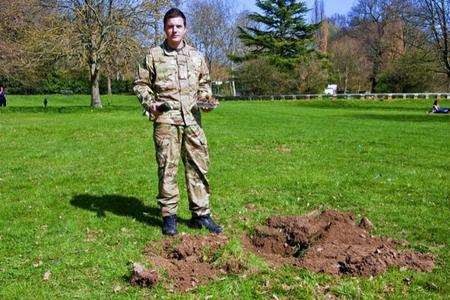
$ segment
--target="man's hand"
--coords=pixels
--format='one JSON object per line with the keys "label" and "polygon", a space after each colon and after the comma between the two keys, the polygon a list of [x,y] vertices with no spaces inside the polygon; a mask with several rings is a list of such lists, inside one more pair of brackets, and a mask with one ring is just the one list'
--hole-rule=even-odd
{"label": "man's hand", "polygon": [[212,111],[214,108],[201,108],[203,112],[207,113]]}
{"label": "man's hand", "polygon": [[163,113],[171,110],[173,108],[166,102],[154,102],[150,104],[148,112],[147,112],[151,121],[155,120]]}
{"label": "man's hand", "polygon": [[154,102],[150,104],[149,108],[149,112],[153,114],[155,113],[159,113],[159,108],[161,105],[160,103],[156,103]]}
{"label": "man's hand", "polygon": [[213,97],[208,95],[206,97],[197,99],[197,105],[201,110],[205,112],[209,112],[216,108],[219,104],[219,101]]}
{"label": "man's hand", "polygon": [[153,102],[154,103],[151,103],[149,107],[148,114],[149,120],[153,121],[156,120],[161,113],[160,109],[161,103],[157,103]]}

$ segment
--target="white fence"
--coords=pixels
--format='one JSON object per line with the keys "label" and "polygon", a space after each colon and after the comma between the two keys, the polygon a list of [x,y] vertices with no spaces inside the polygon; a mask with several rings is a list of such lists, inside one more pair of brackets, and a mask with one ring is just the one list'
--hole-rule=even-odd
{"label": "white fence", "polygon": [[262,95],[240,96],[224,96],[216,95],[221,100],[300,100],[323,99],[337,100],[338,99],[358,99],[377,100],[381,100],[388,99],[386,100],[397,99],[450,99],[450,93],[364,93],[362,94],[338,94],[334,95],[320,94],[302,94],[280,95]]}

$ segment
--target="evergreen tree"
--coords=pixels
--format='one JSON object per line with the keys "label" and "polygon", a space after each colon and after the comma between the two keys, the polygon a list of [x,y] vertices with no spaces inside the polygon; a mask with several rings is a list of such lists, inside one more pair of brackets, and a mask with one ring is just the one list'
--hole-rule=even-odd
{"label": "evergreen tree", "polygon": [[249,52],[245,55],[240,57],[232,55],[231,59],[237,62],[258,58],[266,58],[274,64],[284,69],[292,70],[299,61],[307,55],[314,51],[314,35],[321,24],[307,24],[306,20],[306,16],[309,10],[303,1],[293,0],[257,0],[256,4],[263,12],[263,14],[255,13],[250,13],[249,18],[257,25],[243,28],[239,26],[239,37],[245,46],[249,47]]}

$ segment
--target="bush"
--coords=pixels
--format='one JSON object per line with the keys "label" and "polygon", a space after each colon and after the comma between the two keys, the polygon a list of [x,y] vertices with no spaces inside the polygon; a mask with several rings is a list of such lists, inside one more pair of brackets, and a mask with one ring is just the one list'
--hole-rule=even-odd
{"label": "bush", "polygon": [[236,89],[243,95],[269,95],[286,94],[309,93],[321,93],[329,82],[330,78],[330,65],[328,59],[314,56],[307,57],[302,61],[292,70],[287,70],[276,66],[267,59],[257,59],[245,62],[235,71],[234,75],[236,82]]}
{"label": "bush", "polygon": [[412,92],[419,92],[430,91],[440,89],[434,85],[440,80],[436,80],[433,70],[433,64],[425,61],[418,56],[421,54],[415,53],[407,53],[396,60],[380,74],[376,88],[376,92],[381,93],[387,93],[391,92],[395,93]]}

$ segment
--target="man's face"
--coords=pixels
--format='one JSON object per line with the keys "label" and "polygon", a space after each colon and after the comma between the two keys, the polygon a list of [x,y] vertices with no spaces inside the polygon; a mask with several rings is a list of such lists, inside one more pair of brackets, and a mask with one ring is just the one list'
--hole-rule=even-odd
{"label": "man's face", "polygon": [[184,39],[186,32],[186,28],[182,17],[174,17],[176,18],[172,18],[168,19],[165,25],[164,29],[166,36],[167,41],[168,39],[169,44],[178,44]]}

